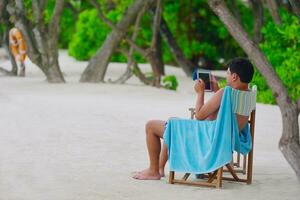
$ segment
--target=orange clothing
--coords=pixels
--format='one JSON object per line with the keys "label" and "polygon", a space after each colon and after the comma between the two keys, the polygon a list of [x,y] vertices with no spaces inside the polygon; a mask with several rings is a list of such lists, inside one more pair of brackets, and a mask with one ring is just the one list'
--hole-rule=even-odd
{"label": "orange clothing", "polygon": [[13,56],[14,54],[15,59],[23,63],[26,57],[26,46],[25,41],[21,32],[21,31],[16,28],[12,28],[9,33],[9,36],[10,46]]}

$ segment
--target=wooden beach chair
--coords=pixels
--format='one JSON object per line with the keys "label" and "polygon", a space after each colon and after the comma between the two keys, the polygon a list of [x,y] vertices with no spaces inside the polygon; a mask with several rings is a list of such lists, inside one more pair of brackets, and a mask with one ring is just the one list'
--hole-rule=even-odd
{"label": "wooden beach chair", "polygon": [[[240,161],[240,154],[236,154],[236,158],[233,154],[233,159],[231,163],[229,163],[214,171],[210,173],[201,175],[201,179],[188,180],[191,174],[186,172],[181,179],[175,179],[175,171],[170,171],[169,176],[169,183],[172,184],[179,183],[177,184],[182,184],[198,186],[205,186],[218,188],[222,187],[222,180],[225,180],[239,182],[243,182],[249,184],[253,183],[252,182],[253,156],[254,139],[255,117],[255,109],[250,114],[248,122],[250,126],[250,130],[252,141],[252,147],[250,151],[247,155],[243,156],[243,161],[241,166]],[[191,119],[194,119],[195,114],[195,110],[192,108],[190,108],[191,114]]]}

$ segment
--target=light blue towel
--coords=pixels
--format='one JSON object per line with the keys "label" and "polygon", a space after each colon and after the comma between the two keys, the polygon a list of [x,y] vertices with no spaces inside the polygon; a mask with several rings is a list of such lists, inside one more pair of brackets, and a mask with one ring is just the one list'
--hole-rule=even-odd
{"label": "light blue towel", "polygon": [[205,121],[182,119],[170,119],[167,124],[164,134],[164,141],[168,147],[168,155],[170,170],[180,172],[186,172],[198,174],[211,172],[230,162],[232,159],[232,154],[234,150],[243,154],[247,154],[251,148],[251,138],[249,125],[246,125],[243,130],[239,133],[236,117],[232,110],[231,97],[231,92],[232,88],[226,85],[223,95],[217,119],[213,121]]}

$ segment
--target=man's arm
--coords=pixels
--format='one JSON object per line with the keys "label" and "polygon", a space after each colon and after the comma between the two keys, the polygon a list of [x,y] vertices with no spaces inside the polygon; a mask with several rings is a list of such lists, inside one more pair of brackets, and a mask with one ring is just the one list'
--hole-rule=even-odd
{"label": "man's arm", "polygon": [[210,83],[211,81],[212,91],[216,93],[220,88],[216,79],[215,76],[212,75],[211,78],[211,80]]}

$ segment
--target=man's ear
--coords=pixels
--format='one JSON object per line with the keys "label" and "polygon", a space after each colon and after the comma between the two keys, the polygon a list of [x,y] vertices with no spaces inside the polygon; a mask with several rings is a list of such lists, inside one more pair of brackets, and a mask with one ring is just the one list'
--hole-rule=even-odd
{"label": "man's ear", "polygon": [[237,81],[239,77],[236,73],[233,73],[232,75],[232,79],[233,81]]}

